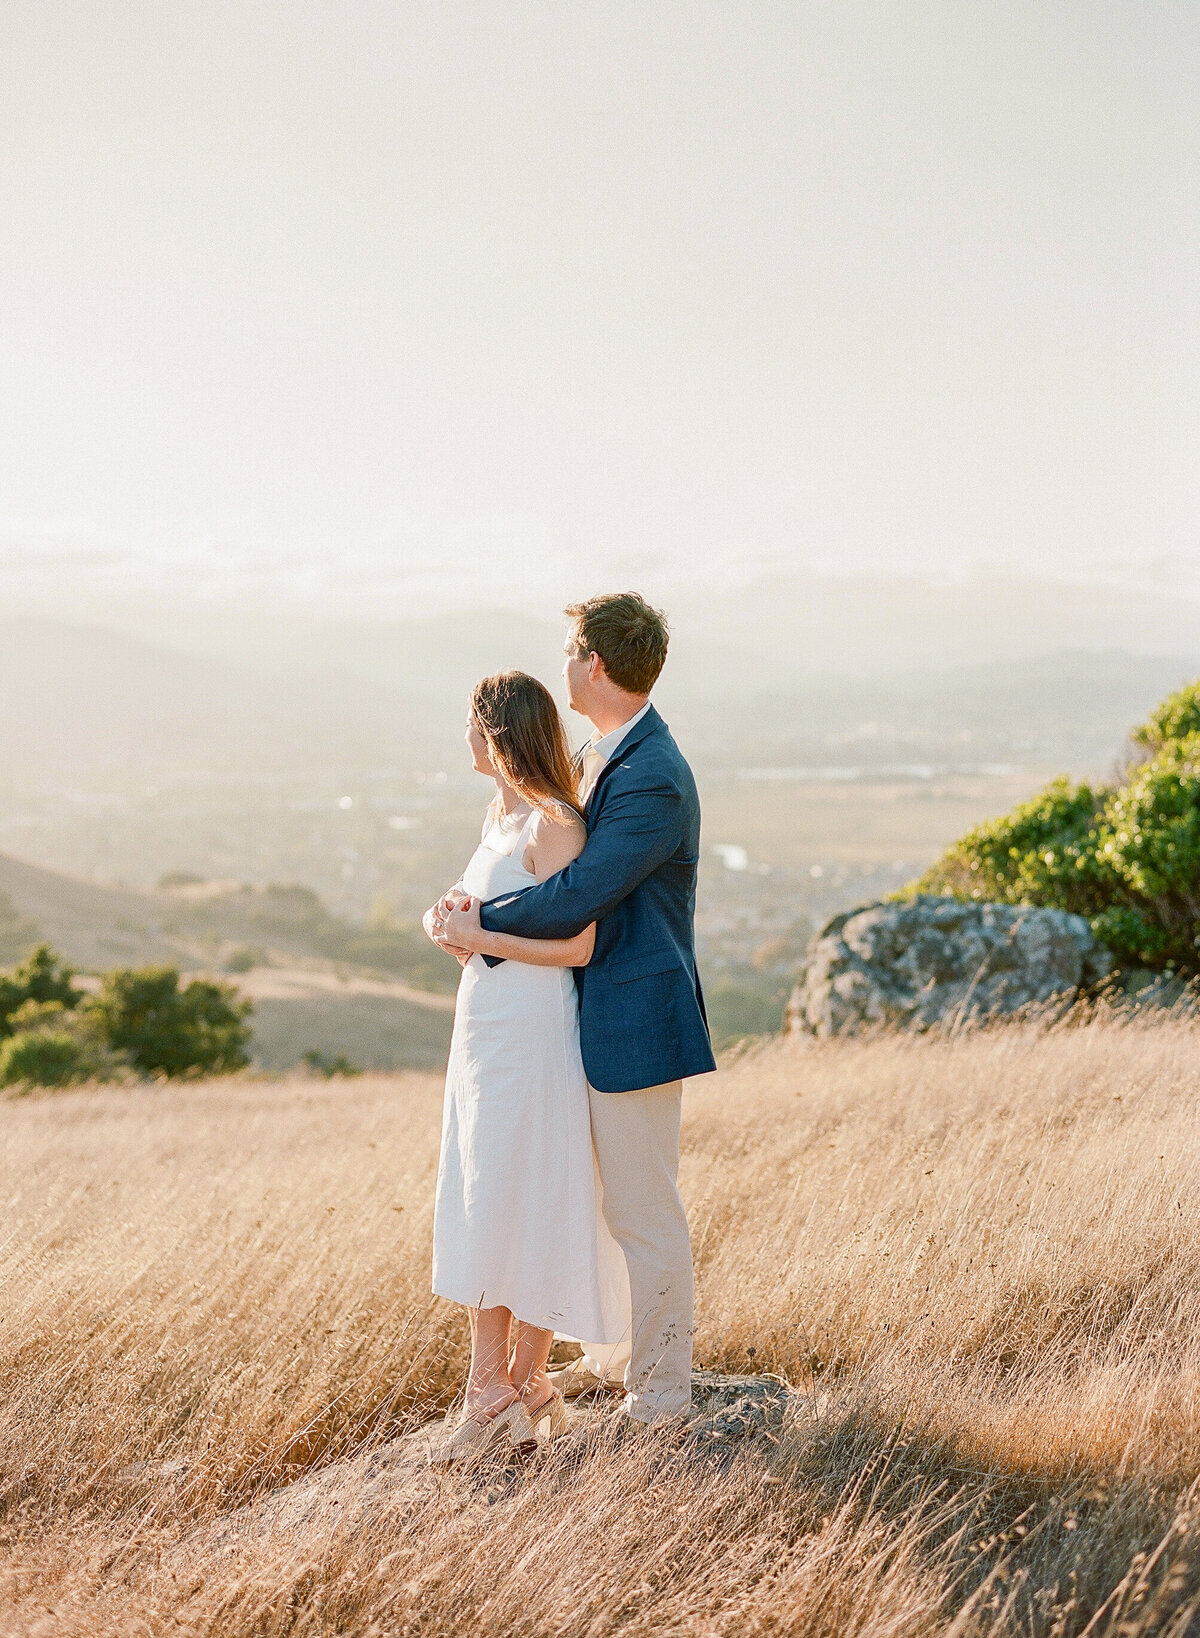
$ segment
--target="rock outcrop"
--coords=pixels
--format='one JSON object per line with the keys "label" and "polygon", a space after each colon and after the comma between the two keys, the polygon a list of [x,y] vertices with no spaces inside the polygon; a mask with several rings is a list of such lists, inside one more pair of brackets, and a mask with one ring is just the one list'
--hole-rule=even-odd
{"label": "rock outcrop", "polygon": [[872,904],[836,917],[810,944],[805,972],[788,1003],[786,1029],[829,1037],[880,1025],[918,1031],[944,1025],[978,1023],[1034,1005],[1068,1004],[1111,972],[1113,961],[1083,918],[1063,911],[966,902],[922,894],[908,901]]}

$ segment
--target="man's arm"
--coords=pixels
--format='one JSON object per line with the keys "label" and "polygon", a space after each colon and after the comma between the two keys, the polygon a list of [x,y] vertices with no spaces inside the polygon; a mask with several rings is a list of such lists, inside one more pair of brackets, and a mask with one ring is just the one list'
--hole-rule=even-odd
{"label": "man's arm", "polygon": [[604,810],[579,857],[550,879],[519,894],[494,900],[482,907],[481,924],[488,931],[536,938],[571,939],[594,921],[607,914],[677,850],[681,839],[681,793],[675,786],[666,784],[629,790],[609,789]]}

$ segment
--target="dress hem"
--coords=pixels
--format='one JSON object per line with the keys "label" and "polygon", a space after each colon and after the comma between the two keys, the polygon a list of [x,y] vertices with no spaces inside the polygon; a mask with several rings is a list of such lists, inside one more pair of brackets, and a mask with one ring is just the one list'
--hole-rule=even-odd
{"label": "dress hem", "polygon": [[[604,1324],[579,1327],[569,1313],[533,1316],[529,1311],[522,1312],[522,1306],[501,1297],[486,1302],[488,1308],[507,1307],[518,1322],[551,1331],[560,1336],[577,1339],[586,1338],[606,1346],[614,1346],[625,1339],[628,1327],[623,1328],[619,1335],[611,1338],[604,1333]],[[462,1297],[449,1290],[433,1286],[433,1295],[467,1308],[480,1308],[479,1296],[490,1297],[486,1289],[469,1298]]]}

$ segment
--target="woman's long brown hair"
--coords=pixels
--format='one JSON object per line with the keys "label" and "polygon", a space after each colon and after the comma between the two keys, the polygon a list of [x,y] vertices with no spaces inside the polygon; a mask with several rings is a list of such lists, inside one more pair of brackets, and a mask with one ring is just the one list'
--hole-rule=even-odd
{"label": "woman's long brown hair", "polygon": [[577,779],[561,717],[550,693],[536,678],[519,671],[508,671],[482,679],[472,692],[470,707],[472,719],[487,742],[492,763],[510,786],[524,799],[544,811],[558,804],[580,813]]}

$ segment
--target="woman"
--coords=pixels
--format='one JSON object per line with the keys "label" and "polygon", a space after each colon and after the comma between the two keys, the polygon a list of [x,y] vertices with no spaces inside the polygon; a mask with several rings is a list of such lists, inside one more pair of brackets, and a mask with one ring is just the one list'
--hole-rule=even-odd
{"label": "woman", "polygon": [[[580,1056],[577,994],[571,969],[587,965],[594,945],[594,924],[569,941],[488,935],[488,952],[504,959],[492,967],[478,954],[456,951],[463,964],[448,1064],[435,1214],[433,1290],[470,1311],[472,1350],[462,1420],[439,1454],[447,1462],[472,1458],[488,1448],[530,1442],[544,1423],[553,1435],[566,1424],[562,1401],[545,1376],[554,1332],[616,1344],[628,1327],[629,1299],[624,1257],[603,1222],[591,1143],[586,1078]],[[543,882],[578,856],[587,837],[576,798],[576,777],[561,720],[549,692],[532,676],[511,671],[482,680],[472,694],[465,736],[475,770],[494,779],[497,791],[485,818],[481,842],[449,899],[464,907]],[[444,948],[453,948],[442,900],[424,918],[425,931]]]}

